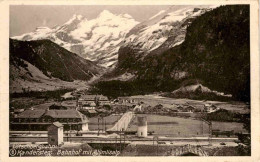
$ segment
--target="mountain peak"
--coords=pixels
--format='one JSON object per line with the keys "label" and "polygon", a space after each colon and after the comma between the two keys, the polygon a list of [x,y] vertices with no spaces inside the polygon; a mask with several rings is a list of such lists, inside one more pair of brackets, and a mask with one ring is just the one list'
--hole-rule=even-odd
{"label": "mountain peak", "polygon": [[80,21],[85,18],[81,15],[74,14],[71,19],[66,22],[65,24],[70,24],[75,21]]}
{"label": "mountain peak", "polygon": [[107,17],[116,16],[114,14],[107,10],[103,10],[99,15],[98,17],[100,18],[101,17]]}
{"label": "mountain peak", "polygon": [[130,19],[132,19],[134,18],[130,15],[126,13],[124,14],[120,14],[119,16]]}
{"label": "mountain peak", "polygon": [[80,15],[74,14],[72,18],[75,19],[81,20],[83,17],[84,16]]}
{"label": "mountain peak", "polygon": [[42,32],[34,32],[23,34],[22,36],[16,37],[13,39],[26,40],[32,40],[49,39],[68,50],[90,60],[95,61],[100,65],[104,67],[110,67],[117,62],[117,57],[118,51],[126,34],[132,28],[139,23],[136,20],[126,13],[118,14],[114,14],[107,10],[102,10],[95,18],[87,19],[87,18],[77,14],[72,15],[68,21],[49,30],[39,30]]}

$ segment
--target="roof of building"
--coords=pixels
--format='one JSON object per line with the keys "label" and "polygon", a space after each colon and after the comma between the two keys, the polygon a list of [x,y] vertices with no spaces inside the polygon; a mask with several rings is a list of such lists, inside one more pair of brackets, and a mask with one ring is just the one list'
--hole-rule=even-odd
{"label": "roof of building", "polygon": [[81,118],[82,122],[88,122],[89,121],[87,117],[83,114],[81,112],[77,111]]}
{"label": "roof of building", "polygon": [[195,109],[195,107],[191,105],[190,105],[185,108],[194,109]]}
{"label": "roof of building", "polygon": [[[50,106],[53,105],[53,103],[45,103],[45,104],[36,105],[30,108],[34,108],[35,110],[37,109],[38,110],[42,109],[42,110],[48,109]],[[58,104],[57,102],[56,104]],[[55,104],[55,103],[54,104]]]}
{"label": "roof of building", "polygon": [[96,95],[82,95],[80,98],[80,100],[93,100],[94,101],[96,97]]}
{"label": "roof of building", "polygon": [[93,102],[91,103],[90,104],[91,107],[95,107],[97,105]]}
{"label": "roof of building", "polygon": [[211,104],[207,103],[205,103],[204,106],[207,107],[211,106]]}
{"label": "roof of building", "polygon": [[178,109],[182,109],[185,108],[181,105],[177,105],[176,109],[177,108]]}
{"label": "roof of building", "polygon": [[37,110],[26,110],[18,115],[17,118],[40,118],[45,112],[45,110],[41,109]]}
{"label": "roof of building", "polygon": [[96,99],[103,101],[101,100],[105,101],[103,100],[107,101],[109,99],[105,96],[101,95],[82,95],[79,100],[87,100],[93,101]]}
{"label": "roof of building", "polygon": [[50,110],[67,110],[68,108],[64,106],[55,104],[54,104],[50,106],[49,109]]}
{"label": "roof of building", "polygon": [[64,127],[62,126],[64,125],[59,122],[54,122],[53,125],[57,127]]}
{"label": "roof of building", "polygon": [[98,113],[94,110],[88,110],[89,113]]}
{"label": "roof of building", "polygon": [[100,99],[98,100],[103,100],[107,101],[108,99],[108,97],[102,95],[98,95],[96,96]]}
{"label": "roof of building", "polygon": [[45,115],[48,116],[52,117],[53,118],[81,118],[81,117],[78,113],[78,111],[70,109],[66,110],[50,110],[46,111]]}
{"label": "roof of building", "polygon": [[77,102],[75,101],[63,101],[61,104],[62,106],[73,107],[75,106],[76,108]]}
{"label": "roof of building", "polygon": [[82,115],[76,110],[71,109],[65,110],[44,110],[40,109],[40,110],[35,109],[33,110],[26,110],[18,115],[17,118],[39,118],[43,116],[49,116],[53,118],[78,118],[82,119]]}

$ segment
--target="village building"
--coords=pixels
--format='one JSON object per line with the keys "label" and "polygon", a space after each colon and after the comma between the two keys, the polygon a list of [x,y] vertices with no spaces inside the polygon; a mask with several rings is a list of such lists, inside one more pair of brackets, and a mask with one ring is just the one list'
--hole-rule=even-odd
{"label": "village building", "polygon": [[95,110],[96,106],[96,105],[93,101],[92,103],[84,105],[82,107],[83,110]]}
{"label": "village building", "polygon": [[92,117],[97,115],[97,111],[95,110],[87,110],[88,116]]}
{"label": "village building", "polygon": [[138,111],[136,112],[141,112],[142,110],[142,106],[143,105],[139,104],[135,106],[133,110],[134,112]]}
{"label": "village building", "polygon": [[123,104],[129,103],[132,104],[136,104],[141,102],[141,99],[140,98],[136,98],[122,97],[118,97],[118,103]]}
{"label": "village building", "polygon": [[106,96],[100,95],[83,95],[78,99],[77,104],[77,106],[80,108],[86,107],[92,104],[93,106],[93,103],[97,105],[95,107],[99,105],[106,105],[110,104],[108,98]]}
{"label": "village building", "polygon": [[48,144],[51,145],[59,145],[63,144],[63,126],[62,124],[58,122],[55,122],[49,126],[48,129]]}
{"label": "village building", "polygon": [[204,111],[208,113],[211,113],[216,111],[220,109],[216,106],[212,104],[204,104]]}
{"label": "village building", "polygon": [[184,108],[182,105],[177,105],[176,109],[177,109],[178,112],[183,112]]}
{"label": "village building", "polygon": [[75,100],[72,100],[68,101],[63,101],[61,104],[61,106],[67,107],[69,109],[76,109],[77,107],[77,101]]}
{"label": "village building", "polygon": [[47,131],[47,128],[54,122],[59,122],[64,125],[64,130],[88,130],[88,121],[87,117],[78,111],[73,109],[62,110],[58,110],[52,109],[53,110],[45,109],[28,109],[18,115],[11,120],[10,124],[11,130],[32,131]]}
{"label": "village building", "polygon": [[176,110],[179,112],[195,112],[196,108],[195,107],[191,105],[185,106],[181,105],[177,105]]}
{"label": "village building", "polygon": [[81,108],[85,105],[89,105],[91,103],[96,103],[97,102],[96,99],[96,95],[83,95],[78,99],[77,104],[77,106]]}
{"label": "village building", "polygon": [[187,112],[193,112],[197,109],[193,106],[189,105],[190,106],[185,107],[184,111]]}
{"label": "village building", "polygon": [[[56,103],[52,105],[48,107],[46,107],[50,110],[67,110],[68,108],[64,106],[60,105],[62,104],[56,104]],[[35,108],[31,108],[32,110]]]}
{"label": "village building", "polygon": [[97,95],[97,99],[99,103],[99,105],[109,105],[110,103],[110,102],[108,98],[108,97],[101,95]]}

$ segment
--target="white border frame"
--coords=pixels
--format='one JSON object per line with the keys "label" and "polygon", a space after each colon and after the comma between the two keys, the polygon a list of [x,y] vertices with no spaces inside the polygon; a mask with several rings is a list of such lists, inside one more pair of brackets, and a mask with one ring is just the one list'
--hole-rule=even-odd
{"label": "white border frame", "polygon": [[[85,0],[77,1],[68,1],[63,0],[57,1],[42,1],[38,0],[32,1],[25,1],[4,1],[0,2],[0,76],[0,151],[0,161],[6,162],[7,161],[25,161],[29,162],[40,161],[75,161],[110,161],[117,162],[126,161],[147,161],[145,160],[154,161],[174,161],[172,160],[180,161],[232,161],[236,162],[241,161],[260,161],[260,133],[259,102],[259,49],[259,14],[258,16],[259,8],[259,4],[257,0],[211,0],[200,0],[196,1],[188,0],[183,1],[173,0],[139,0],[141,1],[133,0],[126,0],[122,1],[116,0],[83,1]],[[236,156],[222,157],[171,157],[117,157],[64,157],[9,157],[9,80],[9,5],[218,5],[220,4],[224,5],[233,4],[250,4],[250,48],[251,56],[250,54],[251,76],[251,140],[252,138],[251,147],[251,156],[249,157]]]}

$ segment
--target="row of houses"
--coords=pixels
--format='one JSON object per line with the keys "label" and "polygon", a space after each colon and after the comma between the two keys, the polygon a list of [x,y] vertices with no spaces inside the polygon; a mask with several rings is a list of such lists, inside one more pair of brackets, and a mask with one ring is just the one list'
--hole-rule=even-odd
{"label": "row of houses", "polygon": [[132,104],[137,104],[141,102],[143,100],[140,98],[135,98],[123,97],[119,97],[112,102],[122,104],[129,104],[127,103]]}
{"label": "row of houses", "polygon": [[133,111],[137,112],[152,113],[150,112],[163,113],[167,113],[173,112],[171,113],[184,112],[191,113],[198,112],[202,112],[211,113],[216,111],[220,109],[220,108],[212,104],[207,104],[199,106],[201,107],[197,107],[190,105],[176,105],[173,107],[168,108],[163,106],[164,105],[159,104],[155,106],[145,106],[144,108],[142,104],[138,104],[134,106]]}
{"label": "row of houses", "polygon": [[101,105],[101,106],[104,105],[109,105],[110,103],[109,99],[105,96],[101,95],[82,95],[77,101],[77,107],[79,107],[81,109],[95,109],[95,107]]}
{"label": "row of houses", "polygon": [[108,105],[109,101],[107,97],[102,95],[81,95],[77,101],[65,101],[61,103],[57,103],[48,106],[44,105],[40,105],[35,108],[31,108],[26,110],[24,109],[17,109],[11,110],[11,114],[10,128],[11,130],[34,131],[46,131],[49,126],[54,122],[59,122],[64,125],[64,130],[81,130],[85,131],[88,130],[88,120],[86,116],[79,111],[80,110],[84,109],[88,111],[93,114],[97,114],[95,107],[101,105]]}
{"label": "row of houses", "polygon": [[[199,110],[194,106],[190,105],[189,105],[177,105],[176,109],[177,109],[178,112],[195,112]],[[216,106],[213,104],[204,104],[203,107],[203,109],[199,111],[208,112],[206,113],[211,113],[216,111],[220,109],[220,108]]]}

